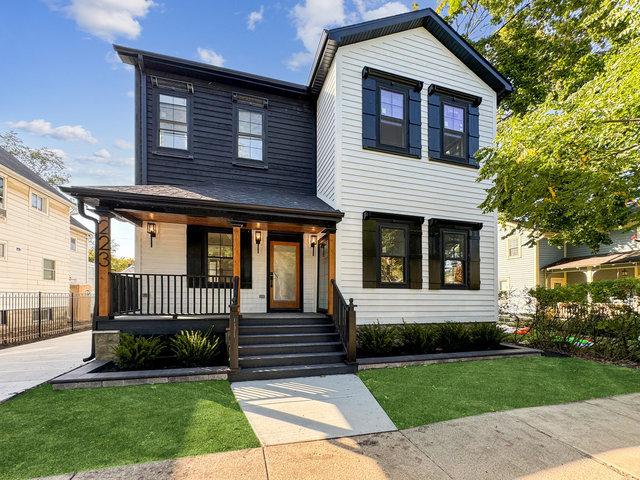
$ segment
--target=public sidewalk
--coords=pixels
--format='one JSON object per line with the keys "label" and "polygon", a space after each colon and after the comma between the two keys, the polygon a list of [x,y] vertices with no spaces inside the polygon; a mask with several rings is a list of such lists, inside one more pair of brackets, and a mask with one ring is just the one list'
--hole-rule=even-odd
{"label": "public sidewalk", "polygon": [[335,439],[281,445],[149,463],[53,477],[57,480],[121,479],[188,480],[202,479],[223,480],[291,480],[303,479],[352,480],[413,479],[495,480],[508,479],[545,480],[607,480],[640,479],[640,393],[554,406],[529,408],[469,417],[406,430]]}
{"label": "public sidewalk", "polygon": [[91,346],[91,331],[76,333],[8,348],[0,349],[0,402],[8,399],[17,394],[47,381],[83,364],[82,359],[89,355]]}

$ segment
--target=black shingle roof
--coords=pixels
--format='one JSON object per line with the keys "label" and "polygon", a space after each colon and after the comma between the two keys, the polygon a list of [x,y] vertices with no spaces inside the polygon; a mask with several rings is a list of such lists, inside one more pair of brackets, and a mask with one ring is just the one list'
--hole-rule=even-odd
{"label": "black shingle roof", "polygon": [[79,221],[72,216],[70,218],[70,225],[83,230],[89,233],[93,233],[92,231]]}

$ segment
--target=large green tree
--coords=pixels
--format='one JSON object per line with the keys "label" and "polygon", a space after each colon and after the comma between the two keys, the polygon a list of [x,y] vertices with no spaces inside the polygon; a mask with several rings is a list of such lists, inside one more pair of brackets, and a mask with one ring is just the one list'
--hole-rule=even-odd
{"label": "large green tree", "polygon": [[494,180],[482,207],[487,211],[498,209],[502,220],[515,223],[518,228],[531,231],[532,238],[544,232],[555,243],[585,243],[595,250],[599,244],[610,242],[608,232],[619,227],[630,227],[639,225],[638,202],[640,195],[640,32],[640,0],[533,0],[527,1],[499,0],[446,0],[442,5],[456,25],[514,84],[516,91],[501,104],[496,147],[480,151],[482,163],[480,178]]}
{"label": "large green tree", "polygon": [[0,134],[0,146],[16,157],[20,161],[37,173],[48,182],[57,186],[68,182],[69,178],[69,172],[60,153],[48,148],[32,148],[27,146],[14,131],[10,131]]}

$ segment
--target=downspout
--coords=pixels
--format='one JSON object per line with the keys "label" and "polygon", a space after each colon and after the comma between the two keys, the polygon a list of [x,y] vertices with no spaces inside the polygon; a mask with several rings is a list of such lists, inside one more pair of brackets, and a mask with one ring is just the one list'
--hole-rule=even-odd
{"label": "downspout", "polygon": [[[98,228],[99,224],[98,220],[86,214],[84,201],[79,199],[78,200],[78,212],[80,216],[94,223],[95,226],[94,233],[94,306],[92,318],[92,331],[95,331],[96,327],[96,321],[98,314],[98,293],[99,287],[98,264],[98,257],[97,253],[98,247]],[[92,333],[91,346],[91,351],[89,356],[83,359],[85,363],[95,358],[95,338]]]}

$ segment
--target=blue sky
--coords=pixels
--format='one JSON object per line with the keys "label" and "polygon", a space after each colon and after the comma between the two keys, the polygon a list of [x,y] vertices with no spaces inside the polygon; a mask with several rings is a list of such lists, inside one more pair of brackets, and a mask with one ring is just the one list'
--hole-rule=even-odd
{"label": "blue sky", "polygon": [[[113,54],[112,43],[116,43],[300,83],[306,83],[312,57],[322,29],[390,15],[410,10],[412,1],[351,0],[246,1],[144,0],[22,0],[4,4],[2,10],[3,26],[0,30],[0,52],[3,87],[0,91],[0,132],[14,129],[29,146],[53,148],[60,152],[71,171],[71,185],[120,185],[133,183],[133,142],[134,130],[133,73]],[[133,230],[130,225],[115,224],[114,236],[120,247],[117,254],[133,256]],[[422,8],[435,5],[430,1],[419,2]]]}

